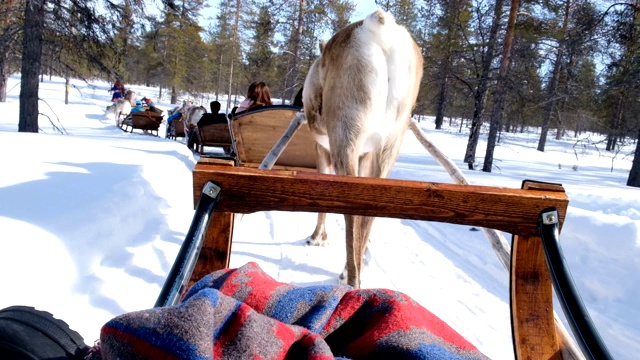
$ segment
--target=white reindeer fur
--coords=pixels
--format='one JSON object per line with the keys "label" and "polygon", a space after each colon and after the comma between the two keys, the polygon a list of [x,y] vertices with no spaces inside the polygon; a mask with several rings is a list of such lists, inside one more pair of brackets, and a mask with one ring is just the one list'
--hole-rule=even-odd
{"label": "white reindeer fur", "polygon": [[105,113],[106,115],[113,114],[117,126],[119,124],[121,117],[125,117],[130,114],[131,110],[131,104],[126,100],[121,98],[116,100],[113,104],[107,106]]}
{"label": "white reindeer fur", "polygon": [[[410,121],[411,111],[415,103],[422,74],[422,58],[419,49],[406,29],[396,23],[392,15],[379,9],[362,20],[350,25],[336,33],[321,49],[321,57],[314,62],[307,76],[303,90],[304,109],[308,124],[317,141],[318,165],[319,172],[329,173],[332,167],[337,174],[377,177],[386,177],[398,155],[401,143]],[[373,218],[345,215],[345,226],[347,233],[347,265],[349,285],[359,287],[362,262]],[[324,214],[319,214],[317,227],[308,242],[314,245],[322,245],[326,236],[324,229]]]}

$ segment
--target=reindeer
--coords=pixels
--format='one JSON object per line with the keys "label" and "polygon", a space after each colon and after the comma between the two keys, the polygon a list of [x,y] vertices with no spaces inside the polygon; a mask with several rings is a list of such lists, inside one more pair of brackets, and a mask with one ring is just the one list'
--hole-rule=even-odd
{"label": "reindeer", "polygon": [[122,117],[125,117],[130,114],[131,110],[131,105],[127,100],[120,98],[122,99],[117,99],[114,103],[106,107],[105,115],[112,113],[114,114],[114,118],[116,123],[116,127],[120,125],[120,121]]}
{"label": "reindeer", "polygon": [[135,106],[137,94],[132,90],[130,89],[128,89],[125,93],[123,97],[124,99],[128,101],[132,108],[133,107]]}
{"label": "reindeer", "polygon": [[[420,49],[405,28],[397,24],[391,14],[379,9],[362,20],[354,23],[337,32],[326,44],[320,44],[321,54],[312,65],[306,78],[303,90],[304,111],[310,130],[315,135],[318,170],[322,173],[330,173],[332,169],[339,175],[374,177],[386,177],[397,159],[403,138],[409,125],[411,112],[415,104],[422,75],[422,58]],[[346,266],[340,280],[356,288],[360,287],[360,275],[363,265],[363,259],[374,217],[345,215],[346,243]],[[323,245],[326,239],[324,223],[326,214],[319,214],[316,228],[307,241],[312,245]]]}
{"label": "reindeer", "polygon": [[199,144],[200,142],[199,134],[197,130],[197,124],[200,119],[207,111],[206,107],[193,105],[192,102],[185,101],[181,110],[182,116],[180,120],[184,123],[186,135],[185,141],[187,146],[191,149],[194,144]]}

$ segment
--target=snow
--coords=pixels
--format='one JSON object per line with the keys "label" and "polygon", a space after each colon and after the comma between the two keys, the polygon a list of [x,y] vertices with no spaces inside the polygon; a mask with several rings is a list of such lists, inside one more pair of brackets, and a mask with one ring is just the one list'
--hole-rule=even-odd
{"label": "snow", "polygon": [[[164,139],[164,128],[158,137],[122,132],[103,111],[109,103],[108,83],[73,80],[69,105],[64,105],[64,80],[46,78],[40,85],[40,111],[69,133],[65,135],[56,133],[47,117],[40,116],[40,134],[18,133],[19,75],[9,78],[8,101],[0,104],[0,225],[3,235],[0,241],[0,308],[21,304],[47,310],[68,322],[90,345],[98,338],[101,325],[118,314],[152,307],[190,224],[193,213],[191,172],[198,158],[180,141]],[[550,135],[544,154],[535,150],[539,134],[535,128],[520,134],[504,133],[495,152],[495,172],[470,171],[462,161],[468,133],[458,133],[458,120],[439,131],[433,130],[433,117],[419,123],[430,139],[459,166],[472,184],[519,188],[525,178],[564,184],[571,202],[561,236],[563,250],[582,297],[603,339],[616,359],[633,359],[640,350],[640,215],[640,189],[625,186],[633,155],[634,143],[615,154],[604,152],[598,135],[588,134],[556,140]],[[508,273],[503,269],[482,233],[463,226],[396,219],[380,218],[374,222],[367,265],[363,271],[362,287],[383,287],[403,291],[444,320],[492,359],[513,359],[509,311]],[[304,240],[315,228],[315,213],[260,212],[243,216],[235,225],[231,268],[253,260],[275,279],[300,285],[335,284],[344,264],[343,218],[337,214],[327,216],[328,246],[307,247]],[[426,152],[411,133],[406,134],[399,160],[391,172],[391,178],[451,183],[449,176]],[[140,96],[152,97],[161,109],[173,108],[166,99],[157,99],[159,89],[133,86]],[[477,151],[479,158],[484,154],[485,132]]]}

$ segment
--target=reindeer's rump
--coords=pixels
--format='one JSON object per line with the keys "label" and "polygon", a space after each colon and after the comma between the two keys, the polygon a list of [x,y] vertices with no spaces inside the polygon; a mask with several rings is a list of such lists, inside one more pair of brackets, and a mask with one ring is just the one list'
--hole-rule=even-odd
{"label": "reindeer's rump", "polygon": [[109,358],[157,358],[208,359],[215,358],[236,358],[233,354],[246,358],[279,359],[290,358],[329,359],[337,356],[354,359],[386,358],[393,359],[486,359],[475,347],[433,314],[402,293],[380,289],[354,290],[346,286],[320,286],[300,287],[277,282],[265,273],[253,262],[238,269],[217,271],[203,278],[188,291],[182,303],[176,306],[140,311],[121,315],[108,322],[101,330],[100,342],[102,355],[109,354]]}
{"label": "reindeer's rump", "polygon": [[342,29],[333,36],[321,50],[321,57],[314,62],[306,78],[303,93],[305,112],[309,125],[318,135],[318,143],[328,150],[333,146],[342,149],[357,145],[359,154],[382,149],[385,143],[401,142],[410,118],[410,113],[417,98],[422,71],[422,57],[419,49],[407,30],[396,23],[391,14],[378,10],[365,18]]}

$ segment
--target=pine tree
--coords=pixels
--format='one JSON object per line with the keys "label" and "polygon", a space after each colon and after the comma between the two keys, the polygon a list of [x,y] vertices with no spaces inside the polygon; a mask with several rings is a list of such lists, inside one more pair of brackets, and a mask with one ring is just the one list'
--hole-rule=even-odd
{"label": "pine tree", "polygon": [[[539,126],[538,119],[542,117],[541,106],[542,100],[542,83],[539,74],[540,65],[543,61],[540,46],[540,35],[541,29],[540,22],[532,16],[522,16],[516,25],[516,33],[511,54],[511,64],[505,100],[505,119],[503,131],[510,132],[523,131],[526,126]],[[523,4],[522,13],[528,13],[532,11]]]}
{"label": "pine tree", "polygon": [[235,6],[233,19],[233,24],[231,50],[231,54],[229,66],[228,92],[228,99],[226,109],[228,114],[230,107],[231,95],[233,91],[234,71],[234,65],[239,65],[240,61],[236,61],[237,55],[241,50],[240,47],[240,37],[239,30],[240,22],[241,0],[235,0]]}
{"label": "pine tree", "polygon": [[40,66],[42,45],[42,36],[44,28],[45,12],[46,0],[26,0],[25,5],[23,35],[23,45],[21,75],[21,84],[19,112],[19,132],[38,132],[38,93],[39,83],[38,78],[40,70]]}
{"label": "pine tree", "polygon": [[[216,95],[216,101],[221,93],[226,92],[224,82],[229,76],[229,66],[231,62],[231,58],[237,54],[232,51],[234,38],[233,33],[234,3],[229,1],[222,1],[219,6],[216,21],[210,32],[210,44],[213,48],[213,52],[216,57],[214,63],[217,65],[213,68],[216,69],[214,88]],[[237,58],[233,61],[239,61]],[[229,98],[232,96],[229,93]]]}
{"label": "pine tree", "polygon": [[484,172],[492,172],[493,155],[497,137],[497,131],[501,128],[502,122],[503,110],[510,59],[510,54],[515,31],[515,26],[516,18],[519,6],[519,0],[511,0],[511,5],[506,33],[502,51],[500,67],[494,97],[494,101],[492,109],[490,130],[487,142],[487,146],[483,168]]}
{"label": "pine tree", "polygon": [[176,4],[174,10],[166,6],[163,21],[163,28],[158,32],[166,45],[163,54],[164,56],[163,61],[166,66],[167,76],[165,87],[171,90],[171,103],[176,104],[181,89],[193,91],[192,84],[193,80],[188,78],[188,73],[193,70],[190,67],[194,65],[193,61],[199,57],[203,43],[200,33],[203,30],[198,23],[198,17],[203,5],[203,0],[183,0],[180,4]]}
{"label": "pine tree", "polygon": [[477,83],[474,90],[474,110],[469,138],[466,149],[464,160],[468,165],[469,170],[473,170],[475,166],[475,156],[483,120],[484,111],[489,84],[492,64],[494,60],[497,46],[498,33],[500,28],[503,11],[504,0],[496,0],[493,9],[493,15],[491,21],[491,26],[488,32],[488,38],[484,39],[481,34],[479,37],[485,45],[481,49],[480,62],[476,68]]}
{"label": "pine tree", "polygon": [[302,40],[304,25],[304,18],[306,10],[306,0],[298,0],[298,7],[296,15],[296,20],[292,29],[290,38],[292,59],[291,62],[291,67],[287,77],[287,85],[283,90],[283,101],[285,99],[292,98],[295,93],[294,89],[301,87],[303,82],[300,77],[300,69]]}
{"label": "pine tree", "polygon": [[[55,23],[63,36],[64,40],[72,39],[76,56],[85,58],[91,66],[106,70],[107,68],[104,62],[104,52],[114,44],[104,40],[110,37],[113,26],[113,20],[98,14],[95,7],[96,3],[77,0],[25,0],[23,35],[20,104],[19,131],[28,132],[38,132],[38,91],[39,87],[38,76],[41,70],[43,40],[47,18],[57,11],[61,16],[57,17]],[[163,0],[163,2],[172,6],[172,0]],[[69,65],[66,70],[74,70]]]}
{"label": "pine tree", "polygon": [[253,35],[249,44],[246,56],[247,61],[246,66],[246,73],[250,79],[258,80],[266,82],[267,84],[272,83],[275,79],[273,71],[274,65],[274,51],[273,53],[275,34],[275,26],[268,6],[262,4],[259,9],[257,18],[250,25]]}
{"label": "pine tree", "polygon": [[330,25],[331,32],[332,34],[337,32],[341,29],[349,25],[351,22],[350,20],[355,10],[356,6],[353,1],[349,0],[333,0],[329,1],[328,8],[328,14]]}
{"label": "pine tree", "polygon": [[[640,125],[636,115],[640,110],[640,0],[635,0],[618,4],[612,13],[606,33],[608,45],[611,51],[608,55],[606,81],[603,93],[603,102],[604,114],[609,121],[607,132],[607,151],[614,151],[626,136],[632,136],[640,139]],[[640,141],[636,141],[636,148],[632,165],[627,182],[628,186],[640,187]]]}
{"label": "pine tree", "polygon": [[434,34],[432,44],[432,58],[436,63],[436,69],[433,75],[438,85],[437,94],[435,120],[435,129],[441,129],[442,128],[449,87],[455,78],[454,73],[455,64],[459,59],[464,45],[461,41],[467,37],[464,30],[468,28],[468,24],[470,20],[470,4],[465,0],[449,0],[442,3],[442,14],[438,20],[438,31]]}
{"label": "pine tree", "polygon": [[563,18],[562,25],[558,33],[557,47],[551,75],[547,88],[547,96],[544,114],[541,126],[541,133],[538,144],[537,150],[543,152],[545,146],[551,118],[553,111],[554,113],[557,97],[557,93],[558,85],[561,73],[562,63],[564,54],[572,0],[565,0],[562,18]]}
{"label": "pine tree", "polygon": [[636,113],[640,96],[640,37],[640,1],[636,0],[626,3],[620,3],[613,13],[607,39],[613,51],[607,64],[606,82],[604,92],[604,104],[606,111],[605,115],[608,119],[607,140],[606,150],[613,151],[621,140],[625,137],[630,125],[631,118],[636,118],[632,114]]}
{"label": "pine tree", "polygon": [[578,132],[580,128],[587,126],[591,122],[596,111],[595,104],[597,82],[595,64],[593,58],[596,47],[596,33],[599,16],[592,1],[575,1],[571,11],[565,46],[565,53],[558,91],[559,107],[557,123],[556,139],[560,139],[565,130],[571,128]]}

